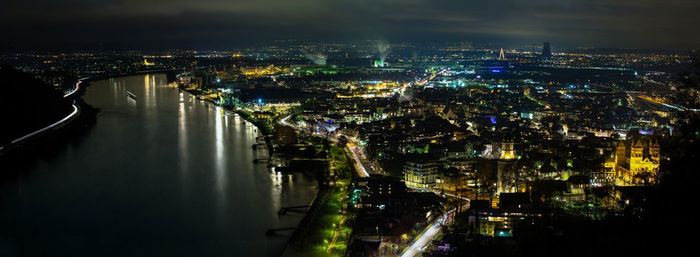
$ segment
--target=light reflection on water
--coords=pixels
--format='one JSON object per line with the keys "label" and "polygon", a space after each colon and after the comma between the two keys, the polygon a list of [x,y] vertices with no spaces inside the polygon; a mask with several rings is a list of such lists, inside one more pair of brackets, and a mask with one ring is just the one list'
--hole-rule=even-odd
{"label": "light reflection on water", "polygon": [[[64,151],[40,161],[30,170],[24,170],[19,178],[0,182],[0,247],[9,246],[11,257],[20,252],[34,256],[278,256],[287,238],[264,236],[268,228],[295,226],[301,216],[277,216],[279,207],[306,204],[313,199],[316,185],[312,178],[296,174],[292,176],[272,172],[263,164],[253,164],[254,158],[267,156],[265,152],[253,152],[252,147],[258,130],[238,116],[196,99],[186,93],[167,87],[165,75],[142,75],[92,82],[84,98],[90,104],[100,109],[97,125],[85,134],[79,144],[67,145]],[[136,94],[136,99],[130,100],[126,95],[127,90]]]}

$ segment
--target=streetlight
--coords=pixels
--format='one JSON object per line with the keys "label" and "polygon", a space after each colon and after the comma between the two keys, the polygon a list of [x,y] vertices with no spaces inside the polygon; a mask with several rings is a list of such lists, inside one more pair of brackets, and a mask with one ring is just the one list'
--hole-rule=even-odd
{"label": "streetlight", "polygon": [[379,233],[379,228],[377,225],[376,228],[377,234],[381,245],[381,235]]}

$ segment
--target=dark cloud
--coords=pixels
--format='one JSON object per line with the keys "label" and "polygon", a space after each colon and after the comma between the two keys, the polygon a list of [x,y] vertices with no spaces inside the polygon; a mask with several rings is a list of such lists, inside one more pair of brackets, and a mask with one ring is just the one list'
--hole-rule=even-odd
{"label": "dark cloud", "polygon": [[463,40],[478,42],[490,42],[512,46],[549,40],[560,46],[584,46],[662,48],[684,48],[700,46],[700,1],[692,0],[528,0],[474,1],[442,0],[200,0],[196,1],[174,0],[8,0],[0,11],[1,32],[6,44],[46,46],[92,44],[157,47],[218,48],[274,39],[346,40],[355,39],[417,40],[422,41]]}

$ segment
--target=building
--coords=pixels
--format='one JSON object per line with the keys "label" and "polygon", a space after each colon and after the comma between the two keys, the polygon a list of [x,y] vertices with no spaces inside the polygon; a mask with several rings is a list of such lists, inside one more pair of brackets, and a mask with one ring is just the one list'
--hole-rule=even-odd
{"label": "building", "polygon": [[416,160],[408,162],[404,165],[404,179],[406,184],[409,188],[428,189],[432,188],[435,185],[438,174],[438,170],[439,166],[437,162],[430,160]]}
{"label": "building", "polygon": [[613,167],[613,171],[615,175],[615,184],[620,186],[629,185],[638,185],[654,183],[658,174],[660,159],[660,146],[657,138],[653,136],[647,136],[638,134],[634,134],[626,140],[618,142],[615,148],[613,163],[607,165]]}
{"label": "building", "polygon": [[543,42],[542,57],[543,58],[550,58],[552,55],[550,44],[550,42]]}
{"label": "building", "polygon": [[465,192],[468,188],[470,178],[466,172],[463,172],[458,169],[454,167],[450,167],[442,170],[436,180],[435,189],[452,193],[461,193]]}
{"label": "building", "polygon": [[513,228],[523,223],[529,223],[541,217],[543,215],[530,211],[529,200],[528,195],[518,194],[511,197],[510,194],[504,194],[504,199],[506,202],[504,208],[498,209],[493,209],[490,202],[483,200],[472,200],[470,207],[467,213],[468,227],[468,233],[471,235],[478,235],[490,237],[513,237]]}
{"label": "building", "polygon": [[611,170],[607,169],[603,169],[603,170],[595,172],[592,172],[589,174],[590,178],[590,182],[591,186],[596,187],[600,187],[604,186],[613,185],[615,182],[615,173]]}
{"label": "building", "polygon": [[514,144],[511,142],[503,142],[502,144],[501,142],[500,153],[500,159],[503,160],[510,160],[515,159],[515,155]]}
{"label": "building", "polygon": [[376,175],[372,175],[369,177],[355,178],[351,185],[352,190],[350,196],[351,201],[350,202],[352,207],[357,208],[378,208],[386,204],[390,196],[397,194],[401,194],[406,193],[406,187],[404,183],[397,178]]}

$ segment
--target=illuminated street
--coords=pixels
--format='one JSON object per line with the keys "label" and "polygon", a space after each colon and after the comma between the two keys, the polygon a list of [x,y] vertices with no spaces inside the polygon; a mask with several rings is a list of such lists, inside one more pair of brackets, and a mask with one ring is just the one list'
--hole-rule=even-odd
{"label": "illuminated street", "polygon": [[0,257],[54,256],[283,257],[556,257],[691,256],[695,194],[694,182],[699,181],[700,135],[700,1],[576,0],[559,1],[351,0],[204,0],[192,1],[134,0],[7,1],[0,7],[0,118]]}
{"label": "illuminated street", "polygon": [[420,256],[424,249],[433,239],[441,230],[444,224],[447,220],[450,215],[453,215],[455,210],[454,209],[447,212],[435,220],[421,232],[417,238],[402,252],[401,257],[409,257]]}

